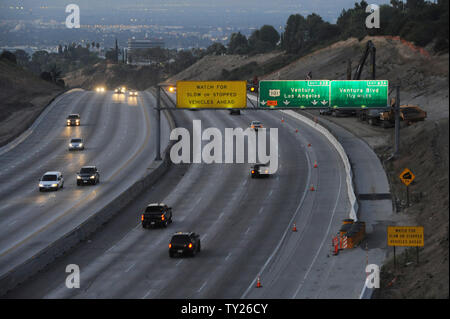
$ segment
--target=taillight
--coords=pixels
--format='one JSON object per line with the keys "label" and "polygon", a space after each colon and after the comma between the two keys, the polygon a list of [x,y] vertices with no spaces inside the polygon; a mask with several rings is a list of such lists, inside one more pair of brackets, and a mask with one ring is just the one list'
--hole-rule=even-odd
{"label": "taillight", "polygon": [[170,242],[169,244],[169,248],[173,247],[172,246]]}
{"label": "taillight", "polygon": [[144,221],[144,214],[142,214],[141,217],[141,221]]}
{"label": "taillight", "polygon": [[189,243],[188,248],[192,248],[193,247],[192,243]]}
{"label": "taillight", "polygon": [[253,174],[256,172],[253,170],[250,172]]}
{"label": "taillight", "polygon": [[161,220],[164,221],[165,220],[165,216],[163,215],[161,215]]}

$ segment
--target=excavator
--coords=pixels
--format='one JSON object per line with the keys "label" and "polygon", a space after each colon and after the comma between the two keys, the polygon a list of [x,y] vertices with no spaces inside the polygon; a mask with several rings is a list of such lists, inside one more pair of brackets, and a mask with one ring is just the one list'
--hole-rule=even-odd
{"label": "excavator", "polygon": [[[395,123],[395,98],[391,99],[390,107],[381,109],[369,109],[359,110],[355,113],[359,119],[363,121],[368,121],[369,124],[374,125],[380,125],[386,128],[393,127]],[[366,45],[366,48],[353,77],[354,80],[360,80],[361,74],[366,61],[369,55],[371,56],[371,77],[374,81],[376,78],[376,48],[372,41],[369,40]],[[422,121],[427,117],[427,113],[418,106],[416,105],[400,105],[400,120],[405,122],[408,126],[414,122]]]}

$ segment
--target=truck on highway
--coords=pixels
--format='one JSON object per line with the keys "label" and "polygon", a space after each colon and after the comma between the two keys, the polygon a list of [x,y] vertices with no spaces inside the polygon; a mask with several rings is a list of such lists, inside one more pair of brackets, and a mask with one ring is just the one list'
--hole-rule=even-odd
{"label": "truck on highway", "polygon": [[141,223],[143,228],[146,228],[154,226],[160,226],[167,227],[169,223],[172,223],[172,208],[163,203],[152,203],[147,206],[144,212],[141,216]]}

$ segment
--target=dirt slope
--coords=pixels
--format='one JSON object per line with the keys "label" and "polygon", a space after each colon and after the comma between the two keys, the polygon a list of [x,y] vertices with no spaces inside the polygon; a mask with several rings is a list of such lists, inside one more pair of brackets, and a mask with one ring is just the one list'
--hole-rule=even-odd
{"label": "dirt slope", "polygon": [[64,90],[63,89],[51,83],[45,81],[16,65],[4,60],[0,60],[0,146],[4,145],[19,135],[29,127],[53,98]]}
{"label": "dirt slope", "polygon": [[196,80],[200,81],[207,80],[218,80],[222,78],[222,69],[231,70],[243,66],[249,63],[254,62],[261,64],[283,53],[277,52],[275,53],[260,54],[253,56],[227,55],[221,56],[206,56],[188,68],[167,80],[168,83],[174,83],[179,80]]}

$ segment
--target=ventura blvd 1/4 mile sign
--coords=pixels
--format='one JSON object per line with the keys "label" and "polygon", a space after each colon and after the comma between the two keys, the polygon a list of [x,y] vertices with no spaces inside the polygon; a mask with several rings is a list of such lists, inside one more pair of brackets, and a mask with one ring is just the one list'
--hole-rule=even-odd
{"label": "ventura blvd 1/4 mile sign", "polygon": [[275,108],[280,107],[307,108],[326,108],[330,107],[335,108],[385,108],[388,104],[388,80],[341,80],[337,81],[321,80],[261,80],[259,90],[259,106]]}

